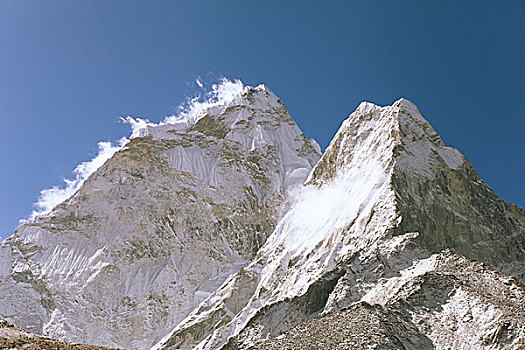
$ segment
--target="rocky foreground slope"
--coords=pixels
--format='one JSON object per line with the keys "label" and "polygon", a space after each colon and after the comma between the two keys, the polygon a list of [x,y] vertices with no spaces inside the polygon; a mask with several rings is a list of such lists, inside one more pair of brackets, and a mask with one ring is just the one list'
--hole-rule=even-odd
{"label": "rocky foreground slope", "polygon": [[[262,350],[293,349],[363,349],[367,348],[384,349],[501,349],[525,349],[525,288],[511,278],[499,275],[479,264],[447,251],[427,259],[416,261],[413,266],[401,272],[401,276],[388,280],[382,280],[359,301],[341,310],[329,312],[305,322],[275,337],[249,348]],[[233,342],[224,348],[237,348]]]}
{"label": "rocky foreground slope", "polygon": [[29,333],[5,321],[0,320],[0,349],[11,350],[89,350],[111,350],[108,348],[88,345],[67,343]]}
{"label": "rocky foreground slope", "polygon": [[229,100],[209,107],[195,118],[154,125],[144,123],[124,147],[88,178],[79,190],[53,211],[19,227],[0,247],[0,316],[26,330],[70,341],[134,349],[269,349],[522,349],[525,335],[525,211],[498,198],[459,151],[446,146],[413,104],[403,98],[385,108],[364,102],[346,119],[321,158],[318,146],[301,133],[278,98],[265,87],[245,88]]}

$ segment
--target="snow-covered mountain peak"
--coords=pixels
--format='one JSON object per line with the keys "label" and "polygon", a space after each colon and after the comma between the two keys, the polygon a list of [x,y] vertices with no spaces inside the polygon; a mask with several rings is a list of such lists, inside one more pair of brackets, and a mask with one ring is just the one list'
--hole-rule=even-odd
{"label": "snow-covered mountain peak", "polygon": [[401,107],[402,108],[412,110],[417,110],[417,106],[414,103],[407,99],[403,97],[401,97],[392,104],[392,105]]}
{"label": "snow-covered mountain peak", "polygon": [[143,350],[164,335],[222,283],[230,275],[253,258],[289,205],[289,193],[303,182],[320,155],[318,148],[304,135],[275,95],[266,87],[244,87],[238,83],[226,83],[216,88],[218,99],[194,105],[185,119],[170,120],[157,124],[142,120],[133,120],[134,136],[90,175],[76,192],[46,215],[19,227],[14,235],[0,245],[0,315],[29,330],[79,342],[95,343]]}
{"label": "snow-covered mountain peak", "polygon": [[312,170],[290,209],[280,221],[253,262],[227,281],[159,343],[156,348],[245,349],[262,339],[273,336],[322,312],[340,310],[360,300],[378,280],[392,278],[405,268],[444,249],[478,260],[523,279],[525,253],[522,247],[525,218],[523,212],[503,202],[482,182],[459,151],[445,146],[439,136],[410,101],[401,99],[391,105],[382,107],[368,102],[362,103],[343,123],[322,157]]}
{"label": "snow-covered mountain peak", "polygon": [[458,169],[465,161],[464,157],[458,150],[445,146],[440,137],[414,104],[402,97],[389,106],[381,106],[368,102],[362,102],[358,107],[343,123],[328,147],[325,153],[308,178],[306,182],[317,183],[335,178],[337,174],[342,173],[357,166],[361,167],[369,159],[381,154],[383,168],[387,167],[389,162],[395,162],[397,167],[424,176],[432,177],[434,168],[443,162],[452,169]]}
{"label": "snow-covered mountain peak", "polygon": [[403,97],[401,97],[390,105],[385,106],[381,106],[372,102],[366,101],[362,101],[358,106],[354,112],[358,114],[361,113],[369,113],[375,110],[388,107],[395,107],[406,111],[420,113],[417,107],[414,103],[407,99]]}
{"label": "snow-covered mountain peak", "polygon": [[375,104],[371,102],[366,101],[362,101],[358,106],[355,111],[354,113],[369,113],[379,108],[381,108],[380,106]]}
{"label": "snow-covered mountain peak", "polygon": [[238,94],[227,106],[238,105],[245,105],[255,109],[266,110],[273,108],[277,108],[283,105],[282,104],[276,95],[264,84],[261,84],[255,87],[247,86],[243,89],[242,93]]}
{"label": "snow-covered mountain peak", "polygon": [[[127,118],[127,122],[135,126],[132,137],[143,137],[150,136],[156,139],[177,139],[182,134],[190,132],[202,132],[221,137],[228,138],[230,134],[245,133],[249,128],[256,133],[263,129],[274,132],[280,124],[288,124],[292,127],[296,127],[295,123],[278,97],[265,85],[261,84],[256,87],[245,86],[229,99],[222,99],[221,102],[211,103],[190,116],[177,118],[169,118],[165,121],[158,124],[151,123],[146,120]],[[230,136],[235,139],[236,135]]]}

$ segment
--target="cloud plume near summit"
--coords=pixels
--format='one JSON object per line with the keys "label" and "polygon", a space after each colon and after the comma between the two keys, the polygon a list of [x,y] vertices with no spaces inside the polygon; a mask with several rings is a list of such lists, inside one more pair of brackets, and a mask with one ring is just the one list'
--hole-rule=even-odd
{"label": "cloud plume near summit", "polygon": [[187,97],[183,103],[178,106],[176,114],[166,116],[162,122],[158,123],[151,122],[147,119],[139,118],[134,118],[130,116],[121,119],[125,123],[129,124],[132,129],[132,133],[131,138],[140,136],[140,131],[149,126],[153,126],[169,124],[175,124],[185,122],[194,122],[198,119],[203,116],[204,112],[210,108],[217,107],[228,103],[243,90],[244,86],[242,82],[238,79],[230,80],[223,77],[218,84],[212,84],[210,89],[207,90],[203,82],[198,77],[195,82],[201,91],[195,96],[191,98]]}
{"label": "cloud plume near summit", "polygon": [[[209,88],[200,79],[196,79],[196,83],[200,91],[193,97],[187,97],[176,109],[176,113],[165,117],[163,121],[155,123],[143,118],[134,118],[130,116],[121,119],[124,123],[129,124],[132,130],[131,138],[140,136],[140,131],[149,126],[153,126],[186,122],[193,122],[200,118],[207,109],[220,106],[229,102],[244,89],[244,84],[238,79],[230,80],[223,77]],[[117,152],[122,149],[130,139],[123,137],[116,142],[104,141],[98,143],[98,153],[93,159],[80,163],[73,171],[74,178],[63,178],[63,185],[56,185],[41,191],[37,201],[33,205],[35,208],[29,217],[30,221],[39,216],[48,214],[58,205],[68,199],[80,188],[87,178],[101,166]],[[21,223],[26,221],[24,218]]]}
{"label": "cloud plume near summit", "polygon": [[98,142],[98,153],[93,159],[81,163],[72,171],[76,178],[72,179],[63,178],[65,186],[61,187],[57,186],[42,190],[38,199],[34,205],[37,209],[32,212],[29,219],[30,221],[38,216],[47,214],[59,204],[71,197],[82,185],[87,178],[110,158],[125,145],[128,140],[124,136],[114,144],[110,142]]}

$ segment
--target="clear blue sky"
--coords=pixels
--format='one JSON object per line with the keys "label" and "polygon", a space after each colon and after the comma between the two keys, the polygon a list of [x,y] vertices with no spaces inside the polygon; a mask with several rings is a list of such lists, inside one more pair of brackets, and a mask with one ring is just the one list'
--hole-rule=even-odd
{"label": "clear blue sky", "polygon": [[0,0],[0,236],[5,237],[13,232],[19,219],[29,215],[41,189],[60,183],[62,177],[70,177],[74,166],[96,154],[98,140],[114,140],[129,135],[129,128],[118,121],[120,115],[142,116],[158,122],[184,99],[196,77],[212,73],[240,79],[251,86],[264,82],[284,101],[293,117],[307,135],[316,138],[324,149],[342,122],[363,99],[386,105],[403,96],[416,103],[447,144],[459,148],[473,164],[482,178],[505,200],[525,206],[525,1],[519,1],[190,1],[48,1]]}

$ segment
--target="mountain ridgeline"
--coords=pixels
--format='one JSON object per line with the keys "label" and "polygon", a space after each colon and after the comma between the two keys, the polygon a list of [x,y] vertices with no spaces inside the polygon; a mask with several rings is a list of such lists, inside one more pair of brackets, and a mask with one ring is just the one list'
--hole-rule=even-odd
{"label": "mountain ridgeline", "polygon": [[68,342],[129,349],[446,349],[524,349],[525,345],[525,211],[502,200],[482,181],[460,151],[447,147],[414,105],[403,98],[384,108],[365,101],[345,120],[323,155],[315,141],[304,136],[281,102],[266,86],[246,87],[228,101],[210,107],[194,119],[145,126],[85,181],[76,193],[51,211],[20,226],[0,247],[0,317],[26,331]]}

